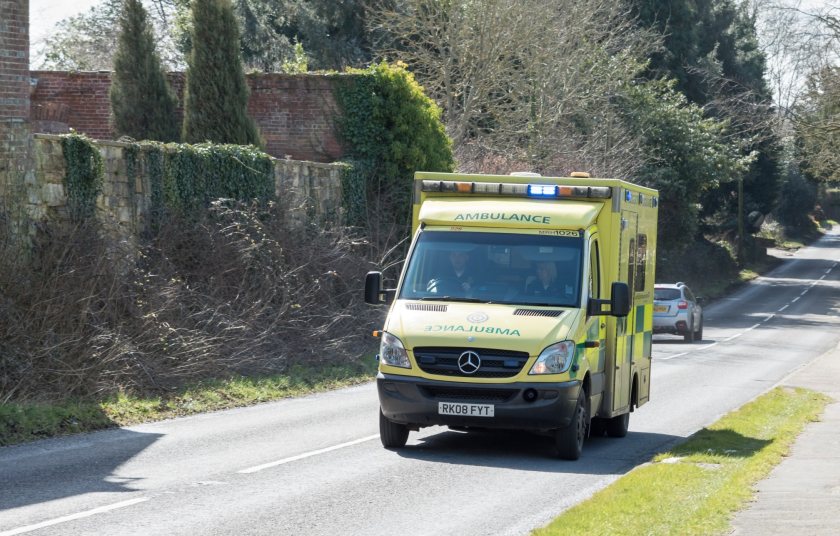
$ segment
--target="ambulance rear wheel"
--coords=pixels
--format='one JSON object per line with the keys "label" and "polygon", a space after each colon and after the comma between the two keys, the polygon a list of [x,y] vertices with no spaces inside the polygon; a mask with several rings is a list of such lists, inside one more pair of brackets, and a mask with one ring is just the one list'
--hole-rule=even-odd
{"label": "ambulance rear wheel", "polygon": [[405,446],[409,434],[409,430],[407,426],[402,424],[396,423],[386,418],[380,408],[379,421],[380,437],[383,447],[390,449],[397,449]]}
{"label": "ambulance rear wheel", "polygon": [[608,419],[606,423],[606,430],[608,436],[617,438],[624,437],[628,434],[630,413],[628,412],[622,415]]}
{"label": "ambulance rear wheel", "polygon": [[555,444],[559,458],[570,460],[576,460],[581,456],[584,441],[586,437],[589,424],[588,405],[586,402],[586,392],[581,388],[572,421],[567,427],[556,431],[555,436]]}

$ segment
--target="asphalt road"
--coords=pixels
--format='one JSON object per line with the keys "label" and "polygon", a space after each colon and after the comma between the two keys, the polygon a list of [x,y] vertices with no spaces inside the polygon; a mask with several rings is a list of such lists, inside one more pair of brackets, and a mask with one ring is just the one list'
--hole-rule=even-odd
{"label": "asphalt road", "polygon": [[665,448],[768,389],[792,371],[836,345],[840,336],[840,237],[834,234],[792,256],[784,265],[727,298],[707,307],[703,341],[687,344],[677,337],[655,337],[651,402],[632,414],[630,433],[624,439],[594,438],[587,441],[582,458],[573,463],[552,458],[550,439],[523,433],[460,433],[437,427],[410,434],[408,447],[396,453],[382,449],[377,436],[377,399],[373,384],[293,400],[0,449],[0,536],[15,534],[284,534],[519,535],[543,524]]}

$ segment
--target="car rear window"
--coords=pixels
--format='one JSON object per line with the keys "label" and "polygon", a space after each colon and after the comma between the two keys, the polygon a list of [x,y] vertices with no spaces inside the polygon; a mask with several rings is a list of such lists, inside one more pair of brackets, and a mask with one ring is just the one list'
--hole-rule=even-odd
{"label": "car rear window", "polygon": [[659,289],[655,289],[654,294],[654,299],[666,301],[671,300],[676,300],[681,298],[681,293],[679,289],[671,288],[661,288]]}

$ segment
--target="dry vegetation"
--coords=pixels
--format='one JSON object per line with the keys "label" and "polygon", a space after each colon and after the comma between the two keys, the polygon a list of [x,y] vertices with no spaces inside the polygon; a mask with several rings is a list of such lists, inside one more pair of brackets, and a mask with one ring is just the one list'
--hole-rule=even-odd
{"label": "dry vegetation", "polygon": [[[368,244],[353,240],[340,230],[306,229],[290,230],[277,207],[218,202],[198,220],[172,219],[162,224],[155,236],[136,245],[105,240],[99,227],[90,223],[66,231],[42,227],[31,259],[20,258],[10,240],[3,242],[0,272],[0,402],[60,400],[69,397],[96,397],[122,391],[148,393],[171,390],[196,379],[243,374],[279,373],[296,364],[336,363],[357,357],[371,346],[367,328],[381,312],[363,306],[361,285],[368,267]],[[8,229],[0,229],[0,236],[9,237]]]}

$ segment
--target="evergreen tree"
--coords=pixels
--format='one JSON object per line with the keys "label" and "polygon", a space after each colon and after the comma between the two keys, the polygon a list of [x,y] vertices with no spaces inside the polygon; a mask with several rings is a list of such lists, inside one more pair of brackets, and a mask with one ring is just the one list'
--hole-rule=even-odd
{"label": "evergreen tree", "polygon": [[110,93],[110,98],[114,121],[114,129],[118,135],[126,135],[139,140],[178,141],[179,128],[176,116],[177,99],[168,84],[161,68],[161,63],[155,48],[155,39],[145,10],[139,0],[126,0],[119,21],[119,32],[117,49],[114,59],[114,70]]}
{"label": "evergreen tree", "polygon": [[248,89],[242,66],[239,44],[239,30],[230,0],[193,0],[192,5],[192,48],[189,54],[185,95],[183,134],[184,141],[191,143],[208,141],[246,145],[260,145],[260,138],[253,120],[247,115]]}
{"label": "evergreen tree", "polygon": [[630,0],[638,22],[644,28],[652,28],[663,35],[663,49],[650,59],[649,78],[671,78],[677,81],[676,89],[685,94],[691,102],[701,105],[712,116],[729,124],[731,142],[740,146],[743,155],[752,155],[752,162],[741,174],[730,176],[721,176],[716,188],[706,189],[702,197],[702,219],[724,230],[737,227],[739,180],[743,183],[746,214],[755,211],[765,214],[771,211],[777,199],[781,178],[778,157],[780,141],[772,130],[773,120],[771,93],[764,78],[766,67],[764,54],[759,48],[754,17],[749,14],[746,5],[730,0]]}

